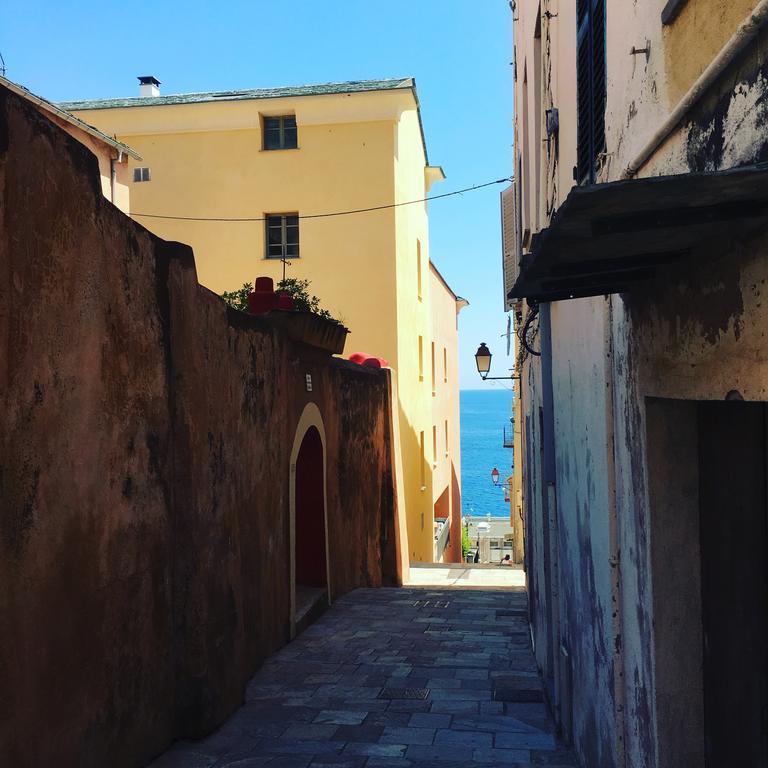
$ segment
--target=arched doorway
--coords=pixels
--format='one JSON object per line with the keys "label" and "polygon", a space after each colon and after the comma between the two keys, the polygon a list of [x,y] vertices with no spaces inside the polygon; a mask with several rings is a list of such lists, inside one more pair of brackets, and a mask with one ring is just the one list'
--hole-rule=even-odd
{"label": "arched doorway", "polygon": [[327,576],[325,530],[324,476],[323,446],[320,435],[316,427],[312,426],[305,433],[299,451],[296,463],[295,485],[296,489],[295,506],[295,577],[297,587],[327,588]]}
{"label": "arched doorway", "polygon": [[291,457],[290,502],[290,572],[291,594],[291,634],[294,635],[315,618],[331,601],[330,586],[328,576],[328,537],[326,513],[325,461],[325,432],[321,415],[317,404],[309,403],[305,407],[296,430]]}

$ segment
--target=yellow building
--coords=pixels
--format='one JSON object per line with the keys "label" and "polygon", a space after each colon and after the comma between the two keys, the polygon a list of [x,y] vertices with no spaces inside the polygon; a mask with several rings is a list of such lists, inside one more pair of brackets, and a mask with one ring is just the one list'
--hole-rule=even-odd
{"label": "yellow building", "polygon": [[[433,499],[442,496],[443,487],[435,488],[432,463],[423,458],[430,447],[433,424],[429,361],[433,333],[427,207],[422,201],[433,182],[444,179],[441,168],[429,166],[414,79],[381,80],[269,89],[161,96],[157,79],[144,77],[139,97],[61,104],[82,119],[131,144],[145,160],[132,162],[131,215],[162,238],[190,243],[194,249],[200,282],[218,293],[236,289],[260,275],[309,279],[323,306],[352,329],[346,352],[361,351],[386,358],[397,372],[400,406],[400,440],[410,559],[418,562],[433,559]],[[458,417],[448,428],[458,437]],[[455,324],[455,302],[450,316]]]}
{"label": "yellow building", "polygon": [[428,357],[433,407],[432,431],[429,437],[429,453],[432,463],[433,489],[433,505],[435,524],[435,545],[434,560],[444,562],[461,562],[461,464],[459,418],[458,314],[469,302],[456,295],[431,261],[429,271],[432,324],[432,333]]}

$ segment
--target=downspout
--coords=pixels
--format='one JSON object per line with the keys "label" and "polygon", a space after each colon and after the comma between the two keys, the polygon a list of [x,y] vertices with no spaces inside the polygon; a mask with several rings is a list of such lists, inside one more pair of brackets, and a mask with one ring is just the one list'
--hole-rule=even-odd
{"label": "downspout", "polygon": [[111,158],[110,163],[110,200],[115,206],[116,204],[117,168],[117,164],[121,163],[123,158],[123,154],[122,150],[118,150],[118,154],[117,158]]}
{"label": "downspout", "polygon": [[604,336],[606,392],[605,397],[608,501],[609,560],[611,591],[611,641],[613,684],[613,697],[615,728],[615,765],[619,768],[627,766],[626,749],[626,722],[625,703],[626,691],[624,677],[623,636],[623,609],[621,575],[621,546],[619,528],[616,487],[615,422],[616,407],[615,402],[613,316],[613,297],[609,295],[607,301],[607,314]]}
{"label": "downspout", "polygon": [[768,20],[768,0],[760,0],[756,7],[739,27],[726,44],[697,79],[673,111],[657,130],[639,153],[623,172],[622,178],[631,178],[637,174],[660,145],[664,142],[713,83],[723,72],[753,40]]}

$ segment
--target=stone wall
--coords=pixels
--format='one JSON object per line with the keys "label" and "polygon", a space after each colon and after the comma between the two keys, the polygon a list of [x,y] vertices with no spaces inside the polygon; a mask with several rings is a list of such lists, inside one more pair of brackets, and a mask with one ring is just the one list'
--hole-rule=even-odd
{"label": "stone wall", "polygon": [[[394,477],[391,466],[391,384],[389,372],[359,367],[288,339],[264,319],[236,313],[198,283],[191,249],[157,239],[102,198],[95,156],[20,98],[0,88],[0,584],[0,755],[8,764],[74,766],[140,766],[177,737],[194,738],[210,731],[242,701],[243,686],[264,658],[290,638],[290,557],[289,460],[298,422],[306,404],[314,401],[322,416],[326,440],[326,481],[331,595],[397,581]],[[308,393],[304,375],[312,375],[312,391]]]}

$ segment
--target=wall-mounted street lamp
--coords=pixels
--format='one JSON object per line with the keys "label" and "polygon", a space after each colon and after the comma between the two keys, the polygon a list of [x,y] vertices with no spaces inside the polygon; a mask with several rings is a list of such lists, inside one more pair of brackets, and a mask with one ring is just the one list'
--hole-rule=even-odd
{"label": "wall-mounted street lamp", "polygon": [[519,375],[513,375],[501,377],[492,377],[488,376],[491,365],[492,354],[485,343],[482,342],[475,355],[476,364],[478,372],[481,376],[482,380],[501,380],[520,379]]}
{"label": "wall-mounted street lamp", "polygon": [[495,467],[494,467],[491,472],[491,477],[492,481],[495,486],[498,486],[499,482],[500,475],[499,470]]}

